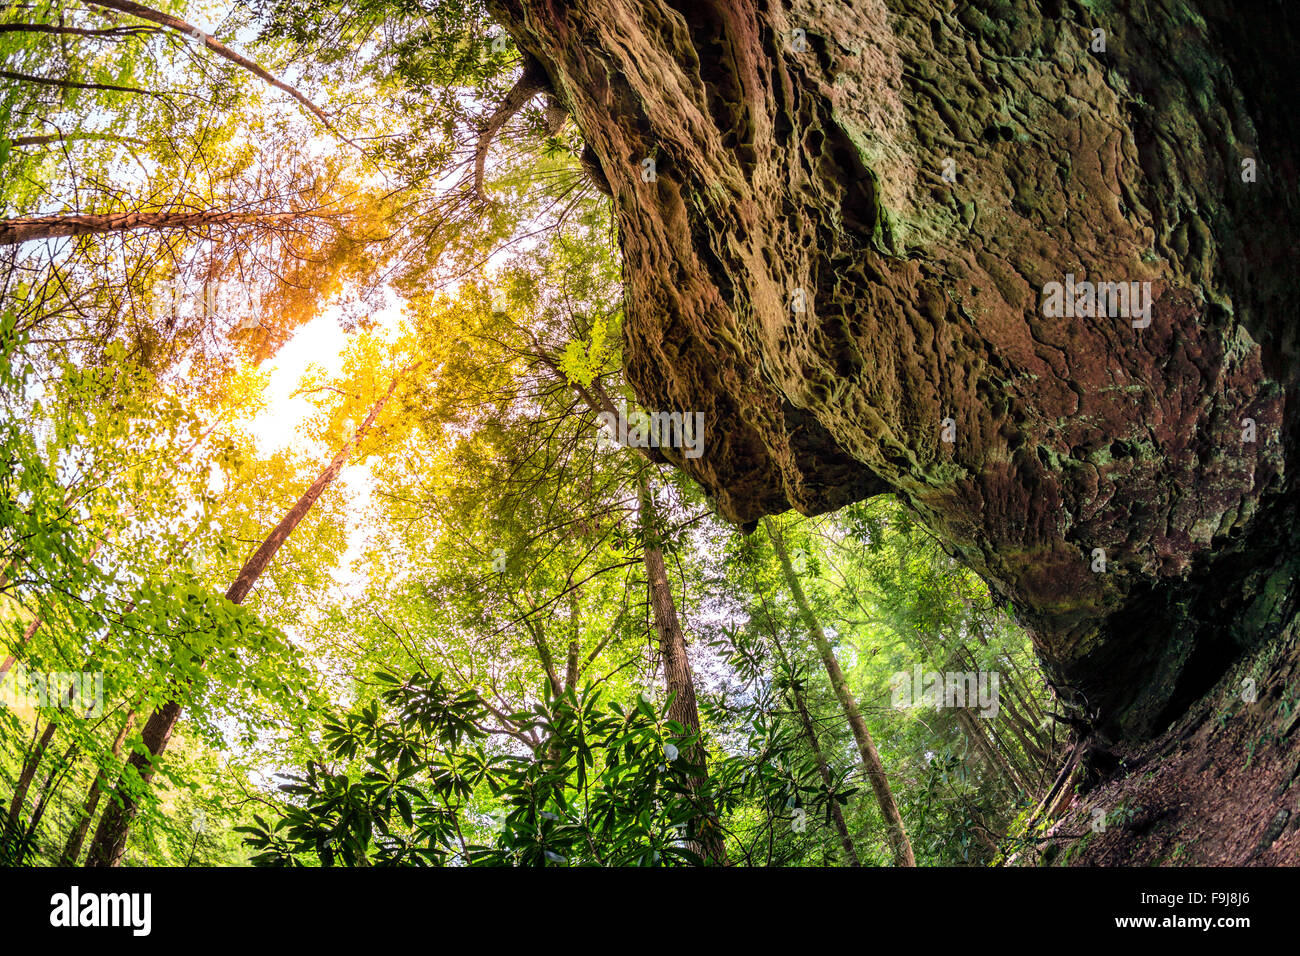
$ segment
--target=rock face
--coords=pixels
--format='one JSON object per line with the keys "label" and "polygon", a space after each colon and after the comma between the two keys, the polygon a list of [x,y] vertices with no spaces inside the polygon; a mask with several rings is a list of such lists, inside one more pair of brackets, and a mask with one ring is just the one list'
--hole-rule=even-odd
{"label": "rock face", "polygon": [[[581,129],[610,186],[625,256],[627,373],[646,407],[706,412],[704,456],[678,461],[717,498],[721,512],[741,524],[790,507],[813,514],[886,490],[897,493],[1014,607],[1030,629],[1060,693],[1108,735],[1136,739],[1158,732],[1215,682],[1243,649],[1259,645],[1294,616],[1294,494],[1289,493],[1296,440],[1296,274],[1288,262],[1297,224],[1298,124],[1286,103],[1300,14],[1286,2],[1237,13],[1229,2],[1154,0],[1137,13],[1118,3],[904,0],[715,0],[496,0],[489,5],[525,51],[537,58]],[[1085,283],[1125,283],[1127,303],[1110,287],[1107,308],[1089,304]]]}

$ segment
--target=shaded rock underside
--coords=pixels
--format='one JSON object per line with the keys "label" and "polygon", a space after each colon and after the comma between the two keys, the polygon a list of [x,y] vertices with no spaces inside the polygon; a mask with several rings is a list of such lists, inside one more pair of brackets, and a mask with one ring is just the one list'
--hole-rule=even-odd
{"label": "shaded rock underside", "polygon": [[[493,0],[495,14],[542,67],[584,134],[612,194],[625,261],[627,373],[644,405],[705,412],[705,455],[675,461],[710,490],[723,514],[742,524],[789,507],[815,514],[885,490],[898,494],[1010,603],[1029,628],[1059,694],[1112,740],[1147,740],[1175,722],[1246,651],[1275,638],[1295,616],[1293,452],[1296,446],[1293,236],[1297,219],[1297,125],[1286,99],[1300,13],[1280,2],[1235,9],[1225,1],[1120,3],[902,0],[677,2],[663,0]],[[1070,275],[1079,281],[1151,283],[1150,325],[1119,316],[1049,318],[1043,314],[1044,288]]]}
{"label": "shaded rock underside", "polygon": [[1300,864],[1300,669],[1300,630],[1293,624],[1279,639],[1237,663],[1216,688],[1155,740],[1094,754],[1067,783],[1061,804],[1013,861],[1021,865],[1264,866]]}

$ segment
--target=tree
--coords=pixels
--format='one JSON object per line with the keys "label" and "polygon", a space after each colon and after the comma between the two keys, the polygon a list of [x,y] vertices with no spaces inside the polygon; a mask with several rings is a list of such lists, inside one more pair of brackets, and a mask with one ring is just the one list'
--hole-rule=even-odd
{"label": "tree", "polygon": [[[777,635],[772,634],[772,644],[788,677],[788,691],[806,741],[812,752],[816,766],[824,787],[829,793],[834,787],[835,782],[828,760],[823,752],[807,702],[798,670],[790,660]],[[834,821],[849,865],[856,867],[861,865],[841,807],[838,802],[831,800],[830,813]]]}
{"label": "tree", "polygon": [[164,212],[139,212],[85,215],[72,214],[38,217],[20,217],[0,221],[0,244],[13,244],[36,240],[138,230],[190,229],[219,226],[264,226],[316,217],[328,218],[330,213],[294,212],[268,212],[209,211],[192,213]]}
{"label": "tree", "polygon": [[[81,815],[69,835],[59,860],[60,866],[76,866],[79,859],[82,845],[88,833],[104,791],[110,785],[110,781],[104,772],[100,771],[95,774],[83,806]],[[132,710],[127,715],[111,747],[111,756],[115,759],[120,757],[123,746],[135,723],[136,713]]]}
{"label": "tree", "polygon": [[[701,730],[694,685],[684,636],[666,570],[657,528],[658,516],[651,487],[643,478],[637,486],[641,512],[641,533],[644,539],[643,556],[652,611],[658,636],[661,661],[670,701],[668,711],[669,717],[683,727],[688,737],[698,738]],[[708,796],[707,762],[703,745],[693,741],[683,753],[688,762],[701,768],[701,775],[688,778],[693,794],[703,807],[696,837],[706,859],[721,864],[727,860],[723,837],[712,802]]]}
{"label": "tree", "polygon": [[[30,4],[0,14],[0,685],[77,666],[103,676],[105,713],[71,710],[65,698],[0,707],[7,860],[322,865],[977,865],[1013,861],[1272,862],[1294,856],[1297,835],[1276,826],[1297,777],[1286,741],[1296,725],[1295,339],[1279,318],[1295,283],[1284,259],[1297,218],[1285,171],[1294,166],[1300,127],[1279,84],[1300,16],[1280,13],[1260,41],[1259,16],[1222,2],[799,5],[575,0],[269,0],[225,10],[214,26],[197,7],[94,0],[75,8]],[[613,449],[597,423],[703,423]],[[1098,834],[1081,824],[1100,811],[1145,816]],[[394,391],[388,372],[417,355],[425,372]],[[290,438],[282,427],[304,399],[314,411]],[[1101,806],[1122,785],[1131,806]]]}
{"label": "tree", "polygon": [[[112,798],[102,817],[89,851],[86,866],[119,866],[125,851],[131,823],[139,809],[139,798],[133,791],[136,779],[146,786],[151,780],[158,762],[164,754],[184,707],[184,701],[179,694],[153,711],[145,723],[142,733],[144,752],[137,751],[132,754]],[[235,605],[242,604],[278,551],[340,471],[358,444],[362,441],[397,387],[399,378],[395,376],[387,390],[372,406],[352,437],[341,447],[331,462],[247,560],[226,593],[226,600]]]}
{"label": "tree", "polygon": [[88,0],[91,6],[123,13],[151,22],[181,34],[201,39],[205,47],[221,57],[247,71],[277,89],[290,95],[320,121],[326,128],[340,136],[327,115],[298,90],[286,84],[255,62],[233,50],[211,35],[205,33],[187,21],[150,7],[127,0]]}
{"label": "tree", "polygon": [[855,737],[865,771],[885,820],[896,864],[902,866],[915,866],[916,862],[905,827],[877,749],[830,644],[805,594],[785,548],[779,529],[769,518],[765,523],[765,529],[780,563],[786,582],[829,679]]}

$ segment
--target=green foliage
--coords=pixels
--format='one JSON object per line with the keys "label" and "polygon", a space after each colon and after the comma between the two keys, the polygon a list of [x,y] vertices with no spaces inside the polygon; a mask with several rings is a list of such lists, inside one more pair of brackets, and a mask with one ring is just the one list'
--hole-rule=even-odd
{"label": "green foliage", "polygon": [[273,823],[257,816],[252,826],[241,827],[259,865],[448,865],[664,865],[700,863],[690,841],[703,811],[691,796],[686,777],[701,772],[685,755],[696,738],[640,697],[631,707],[603,703],[600,692],[585,687],[512,716],[519,726],[538,734],[539,744],[528,754],[493,749],[490,734],[481,727],[491,708],[471,692],[452,693],[439,675],[415,674],[405,680],[381,671],[375,678],[387,688],[373,701],[349,713],[325,719],[322,762],[310,761],[304,775],[287,775],[279,789],[287,801]]}
{"label": "green foliage", "polygon": [[602,370],[608,366],[612,352],[612,346],[608,339],[608,326],[605,316],[595,316],[592,321],[590,337],[587,341],[572,339],[566,345],[559,362],[559,367],[567,379],[578,383],[585,387],[589,387]]}

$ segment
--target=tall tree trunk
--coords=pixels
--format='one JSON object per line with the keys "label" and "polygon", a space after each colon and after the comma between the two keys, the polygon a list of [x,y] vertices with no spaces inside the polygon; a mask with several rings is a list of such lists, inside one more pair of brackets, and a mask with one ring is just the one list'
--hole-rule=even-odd
{"label": "tall tree trunk", "polygon": [[865,772],[871,785],[884,820],[895,862],[899,866],[916,866],[915,857],[899,810],[876,747],[829,642],[806,596],[788,555],[780,531],[770,519],[765,519],[766,530],[782,568],[788,586],[853,733]]}
{"label": "tall tree trunk", "polygon": [[96,29],[92,28],[80,28],[49,24],[31,23],[0,23],[0,34],[11,32],[23,32],[75,36],[111,38],[124,38],[163,32],[155,27],[137,26]]}
{"label": "tall tree trunk", "polygon": [[[806,739],[813,754],[823,784],[829,789],[834,784],[827,761],[818,742],[814,725],[802,694],[797,688],[792,688],[792,696]],[[829,807],[833,822],[840,837],[841,845],[850,866],[857,867],[861,865],[839,803],[831,798]]]}
{"label": "tall tree trunk", "polygon": [[481,130],[476,147],[473,170],[473,187],[477,198],[481,201],[488,201],[484,186],[484,171],[489,149],[493,140],[509,120],[537,93],[546,88],[546,77],[540,66],[527,58],[521,75]]}
{"label": "tall tree trunk", "polygon": [[[1033,793],[1030,777],[1041,777],[1047,755],[1020,732],[1014,722],[1018,718],[1011,703],[1016,691],[1013,681],[1004,680],[999,683],[1000,720],[1012,729],[1013,734],[1023,747],[1020,753],[1005,746],[996,727],[986,729],[968,708],[958,708],[958,721],[966,735],[991,765],[1001,770],[1012,785],[1027,795]],[[919,634],[922,647],[928,655],[937,660],[940,654],[948,654],[942,667],[945,672],[958,665],[977,675],[982,669],[969,650],[958,641],[949,652],[945,634],[940,633],[938,643],[932,643]],[[1019,767],[1020,756],[1028,763],[1028,768]]]}
{"label": "tall tree trunk", "polygon": [[[1010,675],[1005,675],[999,685],[999,714],[1021,746],[1025,757],[1034,771],[1033,776],[1041,777],[1044,768],[1051,758],[1041,742],[1041,732],[1021,714],[1020,707],[1028,708],[1019,686]],[[981,669],[973,654],[964,645],[957,643],[952,658],[972,673],[978,673]]]}
{"label": "tall tree trunk", "polygon": [[57,725],[52,718],[47,723],[41,736],[24,761],[15,785],[6,820],[6,832],[15,838],[20,829],[20,821],[27,794],[34,779],[44,754],[54,735]]}
{"label": "tall tree trunk", "polygon": [[1012,793],[1020,792],[1030,797],[1034,791],[1022,775],[1010,762],[997,743],[991,740],[979,723],[979,719],[964,708],[958,707],[956,711],[956,717],[967,738],[975,747],[988,767],[1002,780],[1005,789]]}
{"label": "tall tree trunk", "polygon": [[[22,766],[14,791],[7,817],[7,832],[16,833],[28,791],[46,751],[47,751],[57,729],[57,722],[52,718],[47,724],[37,744],[28,755]],[[64,707],[70,706],[74,699],[77,686],[74,681],[64,701]]]}
{"label": "tall tree trunk", "polygon": [[[59,866],[76,866],[80,854],[81,848],[93,820],[105,786],[108,782],[105,773],[102,769],[95,774],[82,809],[82,815],[71,831],[60,858]],[[136,713],[133,708],[128,714],[111,748],[111,754],[114,759],[119,758],[126,739],[135,723]]]}
{"label": "tall tree trunk", "polygon": [[0,220],[0,246],[35,240],[96,234],[152,230],[198,229],[219,226],[271,225],[299,219],[331,217],[329,213],[321,211],[245,212],[211,210],[199,212],[146,212],[140,211],[104,214],[81,214],[71,213],[29,217],[18,217]]}
{"label": "tall tree trunk", "polygon": [[[637,488],[641,511],[640,521],[645,539],[643,558],[648,581],[649,597],[657,634],[665,682],[672,699],[668,713],[669,718],[685,726],[690,733],[699,735],[700,727],[694,683],[684,637],[658,537],[658,514],[648,479],[640,478]],[[696,742],[683,753],[690,762],[702,768],[701,775],[691,777],[690,785],[697,804],[703,808],[696,837],[701,855],[710,862],[726,865],[727,860],[724,839],[712,802],[708,795],[707,758],[702,744]]]}
{"label": "tall tree trunk", "polygon": [[15,137],[10,140],[10,146],[15,147],[48,145],[54,143],[65,143],[81,141],[112,142],[127,142],[137,145],[149,146],[149,141],[137,138],[104,133],[73,132],[66,133],[41,134]]}
{"label": "tall tree trunk", "polygon": [[326,127],[342,138],[326,114],[294,87],[283,82],[264,68],[188,22],[171,14],[128,0],[87,0],[88,5],[131,15],[185,35],[202,40],[205,47],[217,55],[251,73],[270,85],[286,93],[302,105]]}
{"label": "tall tree trunk", "polygon": [[35,840],[37,831],[44,814],[51,801],[58,791],[71,768],[78,752],[78,745],[74,743],[68,747],[63,756],[51,769],[43,785],[40,789],[20,847],[16,865],[21,865]]}
{"label": "tall tree trunk", "polygon": [[[546,635],[540,623],[532,617],[531,613],[525,617],[525,626],[532,640],[540,662],[545,673],[551,696],[559,698],[563,692],[564,686],[559,677]],[[536,612],[537,606],[531,594],[526,593],[525,597],[532,612]]]}
{"label": "tall tree trunk", "polygon": [[1001,698],[1000,706],[1005,712],[1007,725],[1020,744],[1027,758],[1040,769],[1049,761],[1049,756],[1039,742],[1037,729],[1027,723],[1016,707],[1014,688],[1008,688],[1012,691]]}
{"label": "tall tree trunk", "polygon": [[[641,476],[636,485],[646,545],[643,554],[649,592],[649,600],[654,618],[667,689],[674,697],[668,716],[698,735],[700,728],[694,684],[685,642],[662,553],[655,536],[658,516],[648,478]],[[713,803],[707,796],[707,758],[703,747],[697,744],[687,752],[688,758],[703,769],[702,776],[690,780],[693,792],[704,811],[695,848],[704,859],[723,865],[727,863],[725,842]],[[615,406],[597,378],[588,387],[569,379],[551,356],[535,341],[536,356],[562,381],[567,382],[592,413],[616,413]],[[650,463],[657,461],[646,448],[636,448],[637,452]]]}
{"label": "tall tree trunk", "polygon": [[568,593],[568,600],[570,615],[569,625],[571,636],[567,651],[564,682],[564,690],[576,692],[576,686],[579,676],[579,646],[580,626],[578,596],[579,587],[571,587]]}
{"label": "tall tree trunk", "polygon": [[[18,646],[15,650],[20,650],[26,646],[39,628],[42,620],[38,617],[30,622],[24,632]],[[16,661],[16,654],[10,652],[0,664],[0,685]]]}
{"label": "tall tree trunk", "polygon": [[[146,785],[150,783],[158,761],[164,753],[183,709],[182,694],[178,694],[151,714],[142,730],[142,742],[149,754],[133,753],[115,791],[114,797],[106,807],[88,853],[87,866],[118,866],[125,852],[130,826],[140,807],[130,785],[130,777],[133,773]],[[374,404],[364,420],[330,463],[245,563],[225,596],[233,604],[242,604],[279,549],[340,471],[392,395],[401,376],[395,376],[388,389]]]}

